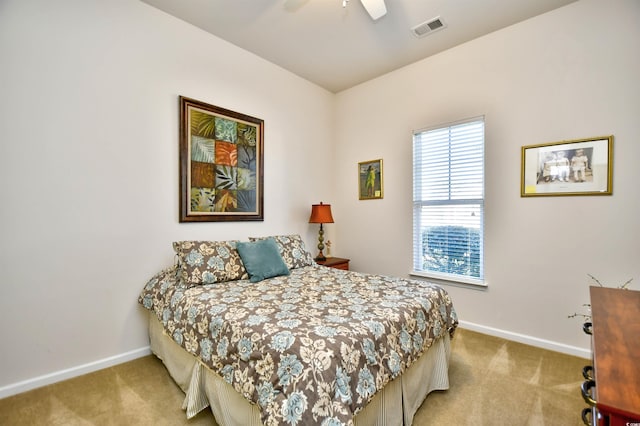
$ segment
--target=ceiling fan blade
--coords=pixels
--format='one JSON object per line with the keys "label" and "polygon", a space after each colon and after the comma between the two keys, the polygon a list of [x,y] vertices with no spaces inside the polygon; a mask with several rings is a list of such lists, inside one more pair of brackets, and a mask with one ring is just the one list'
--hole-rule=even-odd
{"label": "ceiling fan blade", "polygon": [[363,5],[371,17],[374,21],[380,18],[385,15],[386,15],[387,11],[386,6],[384,0],[361,0]]}

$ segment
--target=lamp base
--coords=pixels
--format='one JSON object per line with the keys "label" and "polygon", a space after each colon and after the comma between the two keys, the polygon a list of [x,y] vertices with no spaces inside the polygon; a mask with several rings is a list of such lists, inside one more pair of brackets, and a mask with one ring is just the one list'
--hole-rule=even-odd
{"label": "lamp base", "polygon": [[323,229],[323,225],[321,222],[320,227],[318,239],[318,243],[317,248],[319,249],[319,253],[318,254],[314,260],[317,261],[324,261],[327,259],[326,258],[323,253],[323,250],[325,247],[323,243],[324,239],[323,237],[324,233]]}

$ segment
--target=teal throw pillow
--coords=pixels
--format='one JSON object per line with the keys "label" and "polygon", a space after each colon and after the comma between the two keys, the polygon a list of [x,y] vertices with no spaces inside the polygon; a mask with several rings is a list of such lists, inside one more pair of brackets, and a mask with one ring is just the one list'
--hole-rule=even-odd
{"label": "teal throw pillow", "polygon": [[236,248],[249,275],[250,282],[258,282],[268,278],[284,275],[289,275],[289,270],[282,257],[279,252],[277,244],[273,238],[267,238],[267,239],[250,242],[238,242]]}

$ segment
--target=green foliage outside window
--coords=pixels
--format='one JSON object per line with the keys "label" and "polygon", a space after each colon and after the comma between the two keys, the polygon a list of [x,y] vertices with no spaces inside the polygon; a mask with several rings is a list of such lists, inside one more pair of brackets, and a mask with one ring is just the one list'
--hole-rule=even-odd
{"label": "green foliage outside window", "polygon": [[427,271],[451,274],[455,274],[477,278],[481,278],[481,265],[480,258],[481,248],[480,229],[450,225],[429,227],[424,230],[422,234],[423,262],[423,269]]}

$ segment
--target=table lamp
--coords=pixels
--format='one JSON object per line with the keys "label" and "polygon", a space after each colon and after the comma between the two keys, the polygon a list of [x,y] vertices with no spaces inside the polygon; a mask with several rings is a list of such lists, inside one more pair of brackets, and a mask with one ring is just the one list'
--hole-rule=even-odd
{"label": "table lamp", "polygon": [[318,245],[319,253],[315,259],[317,261],[322,261],[327,260],[322,251],[325,247],[323,243],[324,240],[323,235],[324,234],[323,227],[323,223],[334,223],[331,211],[331,206],[328,204],[323,204],[321,201],[320,204],[313,204],[310,218],[308,223],[320,223],[320,227],[318,241],[319,241]]}

